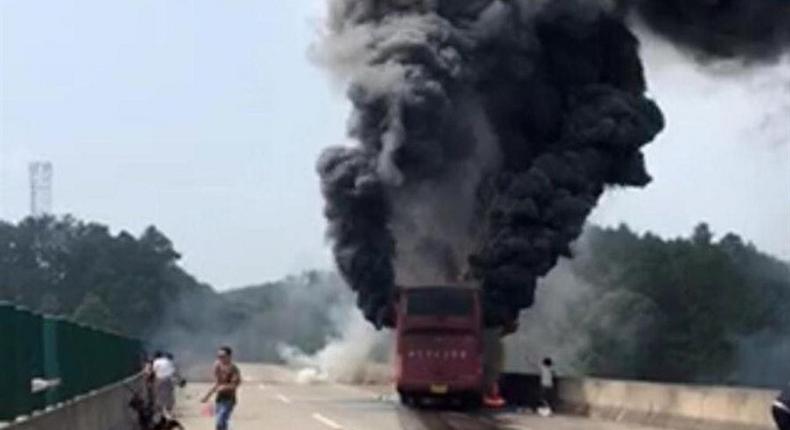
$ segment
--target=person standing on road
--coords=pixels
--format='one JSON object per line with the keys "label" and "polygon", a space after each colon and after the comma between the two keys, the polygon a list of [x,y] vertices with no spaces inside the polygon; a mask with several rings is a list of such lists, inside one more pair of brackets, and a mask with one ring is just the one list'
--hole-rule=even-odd
{"label": "person standing on road", "polygon": [[214,365],[213,370],[215,383],[209,392],[200,400],[204,403],[208,401],[215,394],[215,408],[216,430],[227,430],[230,417],[237,402],[237,396],[236,392],[238,387],[241,383],[241,375],[239,369],[232,361],[232,351],[230,347],[226,346],[221,346],[217,353],[217,360]]}
{"label": "person standing on road", "polygon": [[777,398],[772,407],[772,414],[779,430],[790,430],[790,381]]}
{"label": "person standing on road", "polygon": [[551,414],[553,407],[553,403],[555,383],[555,377],[553,369],[553,361],[548,357],[544,358],[540,366],[540,406],[548,409],[548,413]]}
{"label": "person standing on road", "polygon": [[154,394],[156,411],[168,419],[172,419],[175,402],[176,369],[174,363],[167,354],[158,351],[152,364]]}

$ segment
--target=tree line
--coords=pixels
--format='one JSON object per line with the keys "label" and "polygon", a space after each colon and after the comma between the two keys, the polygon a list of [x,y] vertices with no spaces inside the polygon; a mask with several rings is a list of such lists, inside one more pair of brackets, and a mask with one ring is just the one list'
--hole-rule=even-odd
{"label": "tree line", "polygon": [[[617,228],[589,227],[577,246],[577,256],[556,270],[568,276],[550,275],[541,285],[536,306],[523,314],[521,336],[525,336],[527,346],[572,351],[564,356],[567,366],[583,374],[657,381],[777,385],[790,375],[790,264],[760,251],[733,233],[716,239],[706,224],[700,224],[688,237],[665,239],[652,234],[638,234],[624,225]],[[15,224],[0,221],[0,298],[40,312],[69,317],[77,321],[187,350],[209,353],[216,343],[229,340],[246,346],[246,358],[276,360],[278,344],[287,343],[308,352],[319,350],[343,323],[344,315],[353,310],[353,297],[335,273],[310,271],[278,281],[220,294],[191,276],[178,263],[180,256],[167,236],[152,226],[136,236],[124,231],[113,234],[107,226],[66,217],[27,218]]]}
{"label": "tree line", "polygon": [[688,237],[665,239],[650,233],[638,234],[624,225],[614,228],[589,227],[577,246],[577,256],[550,275],[541,286],[538,303],[522,317],[525,345],[559,355],[569,371],[587,375],[668,382],[782,386],[790,377],[790,265],[759,250],[731,232],[716,240],[707,224],[698,225]]}
{"label": "tree line", "polygon": [[176,264],[180,257],[167,237],[154,227],[149,227],[138,237],[124,231],[113,235],[107,226],[96,223],[86,223],[69,216],[59,218],[47,216],[26,218],[17,224],[0,222],[0,300],[10,301],[42,313],[72,317],[81,322],[115,330],[129,335],[144,336],[158,324],[163,316],[165,303],[176,298],[184,291],[194,289],[211,290],[208,286],[199,284]]}
{"label": "tree line", "polygon": [[279,342],[288,342],[307,352],[316,351],[335,332],[333,323],[338,306],[352,307],[350,294],[335,274],[310,271],[283,279],[222,294],[199,282],[179,265],[180,256],[167,236],[152,225],[137,236],[125,231],[114,233],[106,225],[78,220],[71,216],[57,217],[48,216],[25,219],[15,224],[0,221],[0,299],[46,314],[67,317],[82,323],[140,338],[149,343],[150,349],[178,350],[183,355],[212,354],[217,344],[238,343],[242,358],[276,360]]}

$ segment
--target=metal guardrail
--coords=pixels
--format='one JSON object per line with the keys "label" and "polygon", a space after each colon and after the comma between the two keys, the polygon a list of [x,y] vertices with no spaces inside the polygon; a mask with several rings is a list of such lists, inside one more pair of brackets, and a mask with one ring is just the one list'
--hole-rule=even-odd
{"label": "metal guardrail", "polygon": [[65,401],[133,375],[140,370],[143,345],[141,341],[73,322],[63,318],[36,314],[22,307],[0,301],[0,421],[12,421],[17,417],[30,414]]}

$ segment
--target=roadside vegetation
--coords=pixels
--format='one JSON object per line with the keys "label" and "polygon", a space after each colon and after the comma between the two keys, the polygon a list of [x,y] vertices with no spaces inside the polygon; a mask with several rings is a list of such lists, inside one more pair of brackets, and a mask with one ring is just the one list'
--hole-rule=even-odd
{"label": "roadside vegetation", "polygon": [[579,332],[586,333],[588,341],[577,357],[581,370],[598,375],[673,382],[744,383],[759,385],[782,385],[790,376],[790,265],[758,250],[735,234],[727,234],[716,241],[707,225],[700,223],[689,237],[666,240],[651,234],[638,235],[625,226],[615,229],[590,228],[586,236],[588,252],[571,264],[576,277],[587,284],[587,290],[569,303],[568,314],[575,315]]}
{"label": "roadside vegetation", "polygon": [[[565,337],[550,340],[562,344],[570,332],[575,339],[584,339],[572,353],[575,370],[594,375],[663,381],[774,385],[772,381],[790,377],[786,364],[790,351],[790,264],[760,251],[733,233],[717,239],[705,224],[700,224],[688,238],[663,239],[652,234],[637,234],[625,226],[613,229],[589,226],[577,258],[568,263],[574,278],[581,281],[562,302],[564,318],[559,325]],[[210,354],[214,344],[230,337],[244,347],[243,358],[278,360],[278,346],[286,343],[309,353],[319,350],[339,329],[344,313],[353,308],[353,297],[335,273],[311,271],[276,281],[220,293],[191,276],[178,264],[180,256],[167,236],[152,226],[137,236],[123,231],[115,234],[106,226],[65,217],[28,218],[16,224],[0,222],[0,298],[43,313],[69,317],[81,322],[128,334],[194,354]],[[552,289],[557,281],[550,277],[541,288]]]}

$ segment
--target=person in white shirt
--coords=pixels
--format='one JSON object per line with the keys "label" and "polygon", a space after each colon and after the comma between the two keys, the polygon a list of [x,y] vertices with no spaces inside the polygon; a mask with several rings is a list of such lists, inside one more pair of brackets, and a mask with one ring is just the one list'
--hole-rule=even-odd
{"label": "person in white shirt", "polygon": [[540,399],[541,407],[548,408],[550,413],[553,406],[553,402],[555,383],[555,376],[552,368],[553,364],[552,360],[549,358],[544,358],[540,366]]}
{"label": "person in white shirt", "polygon": [[177,373],[175,363],[173,362],[172,355],[167,354],[157,351],[152,366],[152,370],[154,378],[154,393],[156,410],[168,418],[172,418],[175,404],[175,390]]}

